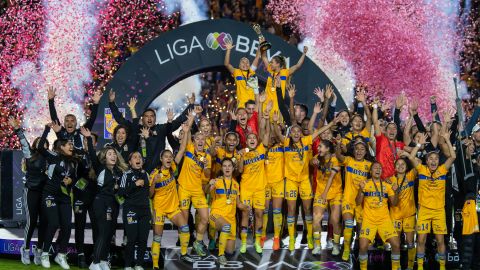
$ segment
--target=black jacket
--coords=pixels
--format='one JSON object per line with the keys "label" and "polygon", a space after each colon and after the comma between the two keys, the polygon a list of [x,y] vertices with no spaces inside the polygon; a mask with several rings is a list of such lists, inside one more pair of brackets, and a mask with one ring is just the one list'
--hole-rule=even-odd
{"label": "black jacket", "polygon": [[[124,207],[149,208],[149,175],[143,170],[138,170],[130,169],[124,173],[122,177],[119,190],[118,195],[125,197]],[[136,186],[135,182],[140,179],[144,179],[144,186]]]}
{"label": "black jacket", "polygon": [[24,179],[25,187],[31,190],[42,191],[43,188],[47,179],[46,171],[47,167],[47,163],[45,158],[41,155],[32,153],[31,147],[26,138],[24,134],[22,129],[15,130],[15,131],[20,140],[21,145],[23,154],[25,161],[26,170]]}

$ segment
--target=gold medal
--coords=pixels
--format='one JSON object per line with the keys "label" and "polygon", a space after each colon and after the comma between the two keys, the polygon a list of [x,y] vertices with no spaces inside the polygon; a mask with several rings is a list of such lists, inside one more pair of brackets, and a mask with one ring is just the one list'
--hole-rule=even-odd
{"label": "gold medal", "polygon": [[247,153],[250,151],[249,148],[246,148],[245,151]]}
{"label": "gold medal", "polygon": [[272,86],[271,89],[272,92],[276,92],[274,91],[276,90],[274,86]]}
{"label": "gold medal", "polygon": [[379,207],[382,207],[383,204],[382,201],[379,201],[378,204]]}
{"label": "gold medal", "polygon": [[233,202],[229,199],[226,199],[226,204],[229,205]]}
{"label": "gold medal", "polygon": [[202,156],[198,159],[202,162],[204,162],[205,158]]}
{"label": "gold medal", "polygon": [[265,160],[265,164],[268,165],[269,164],[269,160]]}

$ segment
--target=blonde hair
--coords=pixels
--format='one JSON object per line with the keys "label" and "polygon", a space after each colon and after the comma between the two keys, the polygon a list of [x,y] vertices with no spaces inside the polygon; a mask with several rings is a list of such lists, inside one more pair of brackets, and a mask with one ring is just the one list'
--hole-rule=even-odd
{"label": "blonde hair", "polygon": [[101,164],[105,165],[106,163],[106,155],[109,150],[114,150],[117,156],[117,161],[115,165],[120,171],[125,172],[127,169],[128,171],[128,166],[124,160],[121,154],[114,148],[110,146],[108,146],[104,148],[98,153],[98,159]]}

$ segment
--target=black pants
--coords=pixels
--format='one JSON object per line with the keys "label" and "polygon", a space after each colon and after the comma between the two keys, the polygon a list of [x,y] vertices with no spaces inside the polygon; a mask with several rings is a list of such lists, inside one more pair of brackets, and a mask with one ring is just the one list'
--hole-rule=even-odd
{"label": "black pants", "polygon": [[44,240],[43,247],[44,252],[48,252],[48,250],[52,243],[55,234],[58,228],[60,230],[57,241],[58,249],[58,253],[66,253],[71,233],[71,229],[72,209],[70,202],[62,200],[57,199],[54,195],[44,193],[42,197],[42,214],[47,220],[47,225],[45,231],[45,236]]}
{"label": "black pants", "polygon": [[[45,221],[44,215],[41,215],[42,197],[42,191],[32,190],[24,187],[24,192],[23,197],[26,216],[26,225],[24,231],[24,242],[25,248],[29,249],[30,247],[31,239],[34,232],[38,225],[38,237],[37,248],[42,248],[44,240],[46,220]],[[40,217],[40,221],[38,222],[39,217]]]}
{"label": "black pants", "polygon": [[73,206],[75,222],[75,242],[78,255],[84,253],[85,230],[86,226],[87,216],[87,210],[89,215],[92,227],[92,233],[93,239],[97,239],[97,232],[95,224],[95,216],[93,212],[93,207],[94,193],[89,190],[82,191],[74,187],[73,191],[74,199]]}
{"label": "black pants", "polygon": [[461,255],[462,269],[468,270],[471,269],[480,269],[480,233],[477,233],[469,235],[464,235],[463,238],[461,250]]}
{"label": "black pants", "polygon": [[117,223],[113,220],[116,218],[118,211],[117,204],[114,198],[104,198],[97,196],[93,202],[93,206],[95,218],[95,225],[98,237],[94,237],[93,262],[98,263],[102,260],[107,260],[108,255],[109,247],[115,229],[114,225]]}
{"label": "black pants", "polygon": [[135,249],[135,245],[137,245],[137,254],[135,262],[135,266],[143,266],[148,237],[151,225],[151,214],[149,208],[140,208],[128,206],[124,206],[123,213],[123,220],[127,241],[125,248],[125,267],[132,267],[132,262],[134,261]]}

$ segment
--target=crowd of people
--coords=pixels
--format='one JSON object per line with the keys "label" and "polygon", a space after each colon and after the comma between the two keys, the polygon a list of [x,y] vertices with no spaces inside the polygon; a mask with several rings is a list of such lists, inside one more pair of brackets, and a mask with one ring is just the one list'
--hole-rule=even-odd
{"label": "crowd of people", "polygon": [[[293,73],[300,72],[308,48],[303,48],[303,55],[295,65],[287,67],[282,56],[266,57],[266,53],[259,50],[254,60],[242,57],[237,68],[230,62],[230,52],[234,45],[227,44],[225,67],[231,74],[236,85],[235,98],[227,96],[223,102],[235,108],[222,118],[230,118],[227,132],[213,132],[222,116],[215,125],[192,93],[188,98],[188,107],[175,118],[173,110],[167,110],[167,123],[157,123],[155,110],[148,108],[138,117],[135,97],[128,103],[131,119],[126,119],[115,103],[115,91],[109,90],[109,106],[117,123],[111,142],[102,147],[97,145],[98,135],[90,131],[96,118],[98,104],[103,93],[100,88],[93,94],[90,118],[79,128],[76,115],[65,115],[62,124],[55,110],[55,88],[47,89],[51,119],[42,136],[29,143],[23,133],[19,119],[11,118],[9,122],[21,140],[25,161],[25,194],[27,221],[21,259],[24,264],[30,264],[30,249],[33,232],[38,226],[39,236],[36,250],[32,250],[35,263],[49,269],[51,250],[56,251],[55,261],[64,269],[69,269],[66,252],[71,232],[72,211],[75,219],[75,242],[80,266],[94,270],[110,268],[108,261],[110,242],[115,232],[117,218],[121,212],[125,234],[124,269],[144,269],[144,256],[134,256],[146,252],[149,232],[153,228],[151,251],[154,269],[160,269],[162,236],[166,218],[177,226],[182,260],[188,264],[195,261],[188,251],[188,245],[199,257],[215,251],[218,241],[218,264],[225,265],[236,249],[237,234],[240,238],[239,253],[246,253],[249,231],[253,234],[254,250],[261,255],[267,236],[267,223],[273,223],[273,251],[283,248],[282,229],[286,227],[288,242],[285,247],[294,252],[297,234],[296,227],[301,211],[307,245],[313,256],[319,256],[324,248],[321,243],[322,220],[326,211],[331,228],[332,255],[349,262],[353,239],[358,239],[360,269],[367,269],[368,247],[376,241],[388,242],[391,246],[392,269],[400,269],[400,240],[404,233],[408,251],[408,269],[423,269],[427,235],[433,231],[439,269],[445,269],[446,259],[445,237],[447,233],[446,190],[455,181],[464,195],[463,224],[464,242],[461,259],[464,269],[478,268],[479,261],[473,259],[480,249],[480,236],[478,232],[480,139],[480,98],[471,119],[461,124],[454,113],[447,110],[439,111],[434,97],[430,97],[433,118],[424,123],[417,113],[418,101],[399,95],[392,113],[378,97],[367,98],[368,86],[359,84],[355,90],[355,102],[352,110],[336,110],[337,97],[331,85],[313,90],[312,97],[319,98],[309,118],[308,107],[295,102],[296,89],[289,79]],[[91,263],[88,267],[84,244],[87,212],[92,223],[94,245]],[[255,71],[260,60],[268,69],[269,76],[265,88],[259,89]],[[57,138],[50,148],[47,137],[52,129]],[[403,122],[399,115],[406,109],[409,115]],[[56,249],[50,249],[57,230]],[[195,218],[190,217],[191,208],[195,209]],[[180,129],[177,138],[171,134]],[[274,220],[268,220],[270,211]]]}

